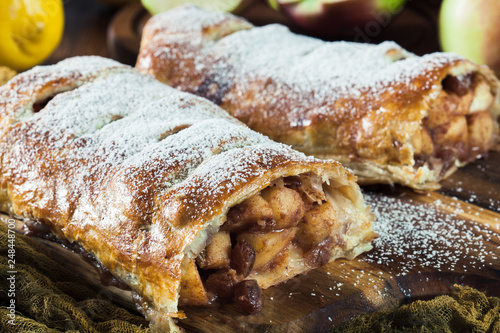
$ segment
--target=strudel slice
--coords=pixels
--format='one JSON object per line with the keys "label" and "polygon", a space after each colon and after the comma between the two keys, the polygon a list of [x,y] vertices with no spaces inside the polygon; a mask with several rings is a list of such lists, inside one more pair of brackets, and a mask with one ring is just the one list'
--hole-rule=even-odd
{"label": "strudel slice", "polygon": [[229,14],[213,13],[191,6],[184,6],[153,17],[145,27],[137,67],[140,71],[153,74],[161,81],[175,87],[210,99],[255,130],[310,155],[338,160],[358,174],[361,183],[399,183],[421,190],[431,190],[439,187],[439,181],[465,164],[485,155],[498,142],[499,132],[498,118],[500,111],[497,98],[499,83],[492,71],[453,54],[437,53],[419,57],[390,42],[374,45],[343,42],[327,42],[291,33],[286,27],[279,25],[255,27],[244,20]]}
{"label": "strudel slice", "polygon": [[256,313],[262,308],[262,288],[267,288],[341,257],[351,258],[371,248],[370,242],[375,236],[371,226],[373,217],[363,200],[354,175],[335,162],[308,157],[251,130],[208,100],[173,89],[129,67],[99,57],[82,57],[65,60],[53,66],[37,67],[15,77],[0,89],[0,209],[20,219],[35,221],[49,228],[58,238],[76,243],[136,293],[138,306],[158,329],[177,331],[173,318],[182,318],[181,305],[205,306],[217,302],[237,301],[244,313]]}

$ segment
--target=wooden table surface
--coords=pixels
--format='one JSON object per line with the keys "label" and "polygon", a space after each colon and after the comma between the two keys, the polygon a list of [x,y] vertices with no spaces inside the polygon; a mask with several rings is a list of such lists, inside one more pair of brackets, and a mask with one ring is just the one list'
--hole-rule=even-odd
{"label": "wooden table surface", "polygon": [[45,62],[45,64],[52,64],[69,57],[83,55],[97,55],[106,57],[110,56],[107,45],[107,29],[110,21],[119,9],[110,7],[91,0],[64,0],[65,16],[65,25],[63,37],[59,46],[49,58]]}
{"label": "wooden table surface", "polygon": [[[367,198],[379,216],[378,229],[382,236],[374,250],[351,261],[338,261],[281,285],[265,290],[266,304],[262,313],[256,316],[243,316],[231,305],[216,309],[185,309],[188,317],[181,325],[193,331],[231,331],[237,329],[252,331],[278,331],[301,330],[321,332],[357,314],[378,310],[388,310],[415,299],[424,299],[449,292],[454,283],[466,284],[500,298],[500,181],[500,153],[492,152],[488,159],[479,160],[461,169],[444,182],[441,190],[427,194],[418,194],[402,187],[378,186],[364,188]],[[65,0],[66,26],[62,43],[45,63],[50,64],[75,55],[91,55],[109,56],[107,32],[110,23],[119,10],[88,0]],[[417,54],[439,50],[436,34],[438,1],[409,1],[409,7],[391,23],[387,31],[374,37],[372,41],[393,37],[401,44]],[[247,15],[257,22],[263,17],[254,12]],[[126,297],[117,297],[127,307]],[[88,268],[82,268],[81,275],[88,274]],[[402,228],[408,231],[407,235],[397,229]],[[99,285],[98,278],[94,276],[95,284]],[[75,260],[69,259],[69,266]]]}

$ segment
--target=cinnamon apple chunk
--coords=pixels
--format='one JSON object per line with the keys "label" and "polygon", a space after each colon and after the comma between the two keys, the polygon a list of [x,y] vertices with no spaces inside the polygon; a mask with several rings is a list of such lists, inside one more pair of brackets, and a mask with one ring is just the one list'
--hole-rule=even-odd
{"label": "cinnamon apple chunk", "polygon": [[485,77],[478,73],[468,73],[470,74],[448,75],[441,81],[441,89],[434,100],[429,102],[429,110],[421,125],[412,136],[412,146],[415,160],[414,167],[418,169],[424,166],[438,178],[445,178],[461,166],[477,158],[484,156],[495,144],[498,134],[498,124],[494,118],[494,112],[490,111],[495,108],[495,95]]}
{"label": "cinnamon apple chunk", "polygon": [[305,213],[305,205],[299,193],[292,189],[285,187],[271,187],[262,191],[262,196],[269,204],[272,209],[274,217],[274,222],[273,229],[282,229],[296,226]]}
{"label": "cinnamon apple chunk", "polygon": [[231,250],[231,242],[229,233],[224,231],[218,231],[214,236],[211,242],[206,247],[204,251],[198,256],[196,260],[198,267],[205,269],[217,269],[228,268],[230,264]]}
{"label": "cinnamon apple chunk", "polygon": [[[298,228],[297,242],[301,248],[307,251],[311,249],[327,239],[340,234],[341,224],[337,216],[337,210],[328,202],[321,205],[316,205],[309,211],[307,213],[301,221]],[[339,241],[336,242],[340,245]]]}
{"label": "cinnamon apple chunk", "polygon": [[270,232],[264,233],[259,232],[255,233],[243,233],[238,236],[238,241],[245,241],[253,247],[256,252],[256,257],[253,269],[258,270],[267,264],[282,251],[285,250],[295,236],[298,228],[287,228],[282,230],[274,230]]}
{"label": "cinnamon apple chunk", "polygon": [[184,273],[181,280],[181,286],[179,298],[179,302],[182,306],[184,304],[195,305],[204,305],[208,304],[209,300],[208,296],[196,266],[195,260],[187,257],[183,260],[182,267]]}
{"label": "cinnamon apple chunk", "polygon": [[[336,183],[327,184],[315,174],[307,173],[298,176],[284,177],[273,181],[271,185],[230,208],[226,215],[226,220],[217,232],[206,242],[206,246],[199,254],[196,259],[185,262],[185,270],[189,273],[181,285],[181,304],[193,304],[235,301],[245,313],[257,313],[262,306],[262,289],[283,282],[292,276],[306,272],[340,257],[351,258],[370,248],[370,242],[376,235],[371,229],[371,218],[366,220],[366,207],[358,213],[361,201],[360,192],[346,184]],[[197,296],[191,296],[190,290],[200,291]]]}
{"label": "cinnamon apple chunk", "polygon": [[235,233],[240,232],[249,228],[258,228],[262,229],[271,222],[274,222],[274,213],[269,203],[259,195],[254,195],[231,209],[228,213],[226,223],[221,227],[224,230]]}
{"label": "cinnamon apple chunk", "polygon": [[492,145],[492,140],[494,132],[494,121],[490,113],[486,111],[477,112],[469,116],[467,120],[468,133],[471,149],[480,152],[487,152],[488,148]]}

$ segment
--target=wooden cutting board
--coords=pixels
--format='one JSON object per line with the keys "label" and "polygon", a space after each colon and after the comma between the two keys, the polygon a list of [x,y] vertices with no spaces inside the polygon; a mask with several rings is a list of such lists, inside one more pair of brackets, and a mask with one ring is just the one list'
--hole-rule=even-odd
{"label": "wooden cutting board", "polygon": [[[236,331],[257,332],[288,332],[293,331],[316,332],[326,332],[332,327],[358,314],[381,310],[390,310],[417,299],[428,299],[435,296],[449,293],[454,284],[467,285],[500,298],[500,153],[492,153],[488,160],[480,160],[458,171],[445,181],[440,191],[424,194],[418,194],[402,187],[376,186],[364,188],[366,199],[378,216],[374,226],[381,236],[374,243],[374,249],[351,261],[339,260],[307,274],[293,278],[287,282],[264,291],[265,303],[262,313],[246,317],[232,304],[215,308],[201,308],[185,307],[187,318],[179,323],[190,332],[232,332]],[[114,302],[130,309],[134,309],[130,293],[114,287],[103,287],[94,269],[77,255],[54,243],[42,241],[59,261],[74,271],[101,292],[105,292]]]}

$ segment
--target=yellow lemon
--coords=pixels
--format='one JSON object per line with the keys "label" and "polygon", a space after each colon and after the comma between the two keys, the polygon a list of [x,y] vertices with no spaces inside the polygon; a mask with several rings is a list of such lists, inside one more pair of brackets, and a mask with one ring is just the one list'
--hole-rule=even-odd
{"label": "yellow lemon", "polygon": [[0,0],[0,65],[8,66],[20,71],[30,68],[40,63],[50,55],[60,42],[64,25],[64,14],[62,0]]}

